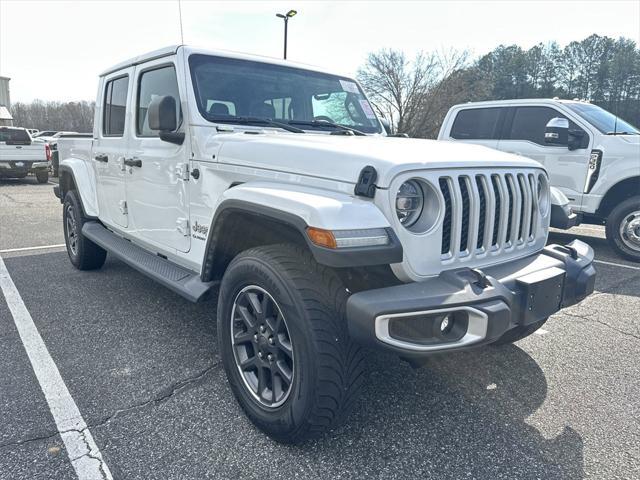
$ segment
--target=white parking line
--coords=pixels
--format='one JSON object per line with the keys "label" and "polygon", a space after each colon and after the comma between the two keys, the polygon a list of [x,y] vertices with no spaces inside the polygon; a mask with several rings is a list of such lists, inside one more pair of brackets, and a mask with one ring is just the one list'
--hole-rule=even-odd
{"label": "white parking line", "polygon": [[101,454],[76,404],[66,386],[15,285],[10,276],[2,257],[0,257],[0,289],[3,293],[25,349],[62,439],[66,447],[68,456],[80,480],[113,479],[112,475]]}
{"label": "white parking line", "polygon": [[599,260],[594,260],[594,263],[597,263],[606,265],[613,266],[630,269],[640,271],[640,267],[638,267],[622,264],[611,262]]}
{"label": "white parking line", "polygon": [[39,246],[29,247],[6,249],[0,250],[0,254],[3,253],[8,253],[26,251],[43,249],[47,249],[63,247],[67,246],[64,244],[54,244],[52,245]]}

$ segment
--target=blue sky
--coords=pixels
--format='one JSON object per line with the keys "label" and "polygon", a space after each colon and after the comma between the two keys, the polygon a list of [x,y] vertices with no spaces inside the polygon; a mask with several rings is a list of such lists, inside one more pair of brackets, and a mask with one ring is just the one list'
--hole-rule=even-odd
{"label": "blue sky", "polygon": [[[347,74],[354,74],[368,52],[387,47],[403,50],[411,55],[420,50],[468,49],[476,56],[486,53],[499,44],[517,44],[527,48],[537,43],[555,40],[562,45],[595,33],[614,37],[625,36],[640,42],[640,0],[602,1],[370,1],[242,1],[182,0],[184,39],[187,44],[279,57],[282,53],[282,20],[275,17],[275,13],[295,9],[300,13],[289,22],[289,59],[316,65]],[[11,101],[94,99],[97,74],[111,65],[133,56],[167,45],[181,43],[177,0],[155,1],[94,0],[60,1],[0,0],[0,74],[11,77]]]}

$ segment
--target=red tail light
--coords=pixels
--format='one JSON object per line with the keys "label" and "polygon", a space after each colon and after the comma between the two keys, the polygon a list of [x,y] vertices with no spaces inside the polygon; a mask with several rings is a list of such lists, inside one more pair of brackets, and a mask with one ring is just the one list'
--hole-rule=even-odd
{"label": "red tail light", "polygon": [[49,145],[50,144],[45,144],[45,149],[47,161],[50,162],[51,160],[51,149]]}

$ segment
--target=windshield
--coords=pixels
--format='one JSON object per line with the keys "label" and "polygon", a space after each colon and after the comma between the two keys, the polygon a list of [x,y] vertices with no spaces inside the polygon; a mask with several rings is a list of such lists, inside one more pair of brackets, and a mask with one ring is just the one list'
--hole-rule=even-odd
{"label": "windshield", "polygon": [[597,128],[601,132],[606,134],[615,132],[629,134],[640,134],[637,128],[602,108],[592,104],[582,103],[567,103],[566,106],[584,118]]}
{"label": "windshield", "polygon": [[[243,124],[252,124],[247,118],[258,118],[275,120],[309,130],[334,131],[336,127],[324,122],[330,122],[368,133],[381,133],[381,127],[370,104],[357,84],[352,79],[291,67],[206,55],[195,54],[190,56],[189,61],[194,89],[200,113],[209,121],[233,123],[233,117],[245,117]],[[315,120],[320,122],[304,124]]]}

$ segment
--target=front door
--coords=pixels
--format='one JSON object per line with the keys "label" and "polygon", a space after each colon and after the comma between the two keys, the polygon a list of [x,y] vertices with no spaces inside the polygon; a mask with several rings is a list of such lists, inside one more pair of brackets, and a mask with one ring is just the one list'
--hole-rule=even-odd
{"label": "front door", "polygon": [[[153,62],[149,62],[136,69],[135,78],[135,95],[132,103],[135,109],[131,140],[126,162],[127,180],[127,201],[130,218],[130,227],[136,236],[159,246],[186,252],[190,249],[188,194],[187,184],[188,180],[188,139],[180,146],[161,140],[158,131],[150,130],[147,113],[150,101],[157,96],[171,95],[176,99],[176,103],[179,107],[181,95],[177,79],[175,64],[163,58]],[[178,124],[181,124],[182,114],[179,110]]]}
{"label": "front door", "polygon": [[126,177],[123,163],[124,157],[127,152],[131,126],[128,113],[128,100],[133,82],[133,68],[128,68],[109,74],[101,79],[103,96],[100,102],[96,117],[96,122],[100,127],[93,144],[91,161],[95,172],[98,203],[101,219],[107,224],[124,227],[128,227],[127,202],[125,184]]}
{"label": "front door", "polygon": [[[567,146],[555,146],[547,145],[544,138],[546,125],[553,118],[568,118],[564,114],[554,108],[545,106],[518,106],[513,109],[510,125],[506,129],[504,137],[499,140],[498,150],[518,154],[535,160],[544,165],[549,174],[551,185],[561,190],[569,199],[572,207],[580,208],[586,179],[589,154],[589,134],[584,131],[584,148],[569,150]],[[570,119],[570,130],[584,130]]]}

